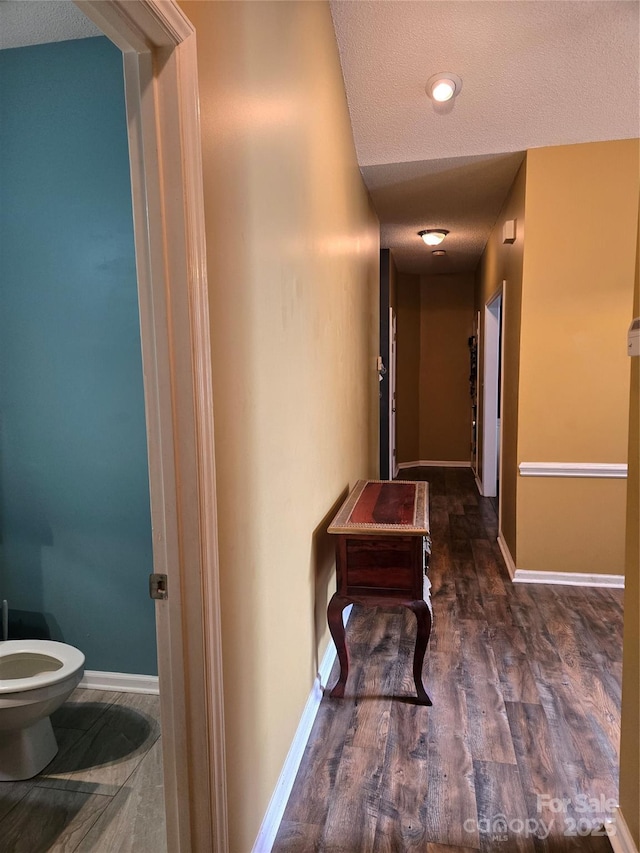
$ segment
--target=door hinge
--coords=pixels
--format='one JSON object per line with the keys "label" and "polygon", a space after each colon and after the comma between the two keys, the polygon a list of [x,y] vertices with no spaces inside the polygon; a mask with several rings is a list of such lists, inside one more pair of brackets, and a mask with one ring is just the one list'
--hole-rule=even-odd
{"label": "door hinge", "polygon": [[163,600],[168,599],[167,576],[166,574],[151,573],[149,577],[149,594],[152,599]]}

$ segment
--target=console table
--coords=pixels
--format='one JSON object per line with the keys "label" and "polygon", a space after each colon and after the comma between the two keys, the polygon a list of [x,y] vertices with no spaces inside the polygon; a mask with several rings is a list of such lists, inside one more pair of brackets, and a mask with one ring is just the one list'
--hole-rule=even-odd
{"label": "console table", "polygon": [[400,605],[410,608],[416,616],[417,632],[413,663],[413,674],[418,700],[425,705],[432,705],[422,682],[422,667],[431,629],[432,615],[429,592],[430,583],[426,575],[430,550],[428,511],[428,486],[427,482],[359,480],[354,487],[328,528],[328,533],[336,535],[336,556],[337,590],[330,600],[327,612],[329,628],[336,646],[340,667],[339,679],[331,691],[330,697],[343,697],[349,666],[342,612],[346,605],[355,603],[370,607]]}

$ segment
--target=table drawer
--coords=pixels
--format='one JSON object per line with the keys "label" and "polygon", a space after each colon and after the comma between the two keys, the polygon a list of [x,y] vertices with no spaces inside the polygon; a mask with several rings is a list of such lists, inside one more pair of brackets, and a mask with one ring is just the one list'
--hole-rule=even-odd
{"label": "table drawer", "polygon": [[357,588],[400,590],[412,591],[416,581],[416,539],[409,537],[396,537],[373,541],[348,539],[346,543],[347,585],[350,589]]}
{"label": "table drawer", "polygon": [[350,568],[348,572],[347,585],[349,590],[354,590],[359,588],[406,591],[408,594],[414,587],[414,573],[413,569],[402,567],[391,567],[389,568],[366,568],[356,569]]}

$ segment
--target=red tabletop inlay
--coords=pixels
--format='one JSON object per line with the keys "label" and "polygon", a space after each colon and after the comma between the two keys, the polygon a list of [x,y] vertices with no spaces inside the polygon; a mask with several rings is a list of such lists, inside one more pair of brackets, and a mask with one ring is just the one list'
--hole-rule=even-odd
{"label": "red tabletop inlay", "polygon": [[367,483],[350,516],[349,522],[356,524],[402,524],[411,525],[414,521],[415,485],[411,483]]}

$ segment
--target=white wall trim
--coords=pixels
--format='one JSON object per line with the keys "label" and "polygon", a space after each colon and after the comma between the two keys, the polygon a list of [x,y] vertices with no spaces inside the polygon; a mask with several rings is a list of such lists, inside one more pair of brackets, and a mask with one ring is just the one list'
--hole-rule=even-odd
{"label": "white wall trim", "polygon": [[479,478],[478,474],[474,472],[474,477],[476,485],[477,488],[480,496],[483,496],[483,489],[481,480]]}
{"label": "white wall trim", "polygon": [[625,583],[624,575],[617,575],[586,573],[554,572],[518,569],[501,531],[497,538],[497,543],[504,559],[510,576],[514,583],[529,583],[604,588],[617,588],[624,589]]}
{"label": "white wall trim", "polygon": [[635,844],[633,838],[619,806],[614,809],[614,814],[612,818],[605,820],[605,827],[614,853],[638,853],[638,849]]}
{"label": "white wall trim", "polygon": [[211,357],[196,44],[195,30],[175,0],[77,0],[77,5],[123,52],[144,383],[152,522],[154,571],[168,574],[169,598],[155,602],[161,696],[163,770],[167,848],[174,853],[211,850],[228,852],[224,722],[211,373]]}
{"label": "white wall trim", "polygon": [[520,462],[519,467],[520,476],[543,477],[570,477],[626,479],[628,466],[624,463],[585,463],[549,462]]}
{"label": "white wall trim", "polygon": [[[320,664],[319,670],[304,708],[294,737],[253,847],[252,853],[270,853],[274,842],[314,723],[323,695],[323,684],[325,687],[337,656],[335,644],[331,639]],[[352,611],[352,604],[343,610],[343,619],[345,626]]]}
{"label": "white wall trim", "polygon": [[514,583],[537,583],[586,587],[624,588],[625,584],[624,575],[560,572],[536,571],[532,570],[516,569],[513,578]]}
{"label": "white wall trim", "polygon": [[470,461],[445,461],[423,460],[416,461],[398,463],[398,469],[404,469],[418,467],[439,467],[462,468],[470,468],[471,464]]}
{"label": "white wall trim", "polygon": [[141,675],[125,673],[85,670],[83,678],[77,687],[81,688],[130,693],[139,693],[159,695],[159,681],[158,676]]}
{"label": "white wall trim", "polygon": [[504,559],[510,576],[513,581],[517,572],[516,565],[502,532],[500,531],[497,538],[497,543]]}

